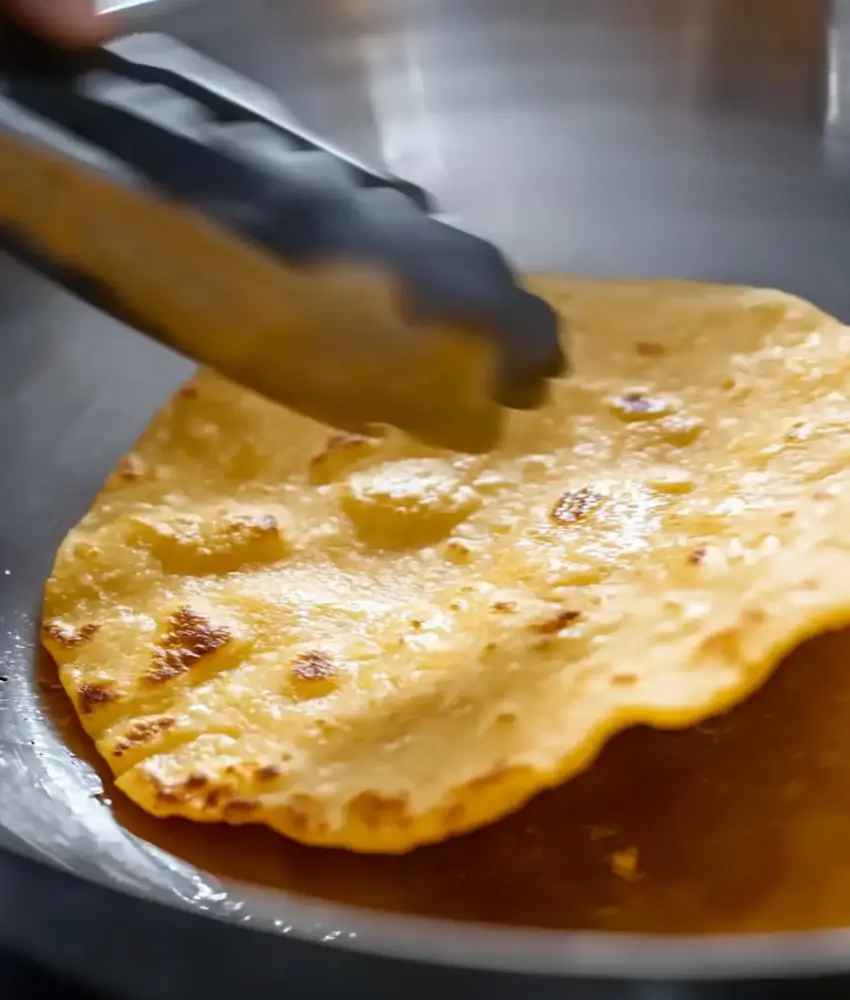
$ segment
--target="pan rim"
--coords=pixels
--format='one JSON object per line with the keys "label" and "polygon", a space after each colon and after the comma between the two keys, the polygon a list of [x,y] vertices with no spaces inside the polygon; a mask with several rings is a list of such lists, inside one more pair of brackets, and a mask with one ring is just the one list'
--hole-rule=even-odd
{"label": "pan rim", "polygon": [[13,855],[113,897],[164,907],[191,917],[243,928],[263,936],[340,950],[367,957],[480,972],[617,982],[717,982],[771,980],[793,977],[815,978],[850,973],[850,927],[740,934],[677,935],[574,931],[461,921],[371,909],[252,886],[243,898],[228,892],[228,907],[200,907],[178,895],[146,894],[138,885],[119,885],[100,870],[70,871],[43,853],[2,844],[0,854]]}

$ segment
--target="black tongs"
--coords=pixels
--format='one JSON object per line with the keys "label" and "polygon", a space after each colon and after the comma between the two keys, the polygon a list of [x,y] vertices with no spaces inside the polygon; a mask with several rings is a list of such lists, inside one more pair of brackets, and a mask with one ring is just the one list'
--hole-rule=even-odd
{"label": "black tongs", "polygon": [[547,304],[520,288],[504,259],[493,246],[435,218],[432,200],[416,186],[372,170],[219,87],[205,85],[154,54],[175,44],[163,36],[145,35],[82,54],[61,53],[4,24],[0,66],[0,243],[86,299],[180,352],[281,403],[343,429],[365,432],[392,424],[434,445],[465,451],[485,451],[498,441],[503,408],[532,408],[546,397],[546,381],[564,369],[555,314]]}

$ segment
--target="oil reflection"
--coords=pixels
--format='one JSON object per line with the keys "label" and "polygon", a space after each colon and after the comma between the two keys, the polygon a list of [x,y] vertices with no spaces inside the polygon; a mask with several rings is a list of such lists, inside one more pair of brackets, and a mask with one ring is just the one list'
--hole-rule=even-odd
{"label": "oil reflection", "polygon": [[323,899],[406,913],[527,926],[671,933],[754,931],[846,925],[850,922],[850,867],[845,850],[850,838],[850,631],[812,641],[791,657],[765,689],[740,709],[688,732],[630,731],[614,741],[591,770],[557,791],[539,797],[520,813],[484,831],[400,858],[373,858],[305,848],[258,829],[197,828],[181,821],[155,821],[118,794],[69,712],[63,693],[51,688],[51,664],[41,664],[45,708],[73,752],[92,761],[102,774],[107,799],[120,825],[152,845],[219,877]]}

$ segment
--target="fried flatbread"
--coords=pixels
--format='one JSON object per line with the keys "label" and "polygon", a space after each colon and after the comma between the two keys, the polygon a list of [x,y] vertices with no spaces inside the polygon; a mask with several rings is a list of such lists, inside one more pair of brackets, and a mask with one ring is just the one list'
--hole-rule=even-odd
{"label": "fried flatbread", "polygon": [[435,453],[394,432],[373,440],[338,434],[203,371],[166,406],[62,546],[46,591],[44,639],[84,725],[127,795],[156,816],[267,825],[298,841],[370,852],[401,852],[490,822],[588,766],[608,738],[631,725],[687,727],[740,701],[758,687],[790,648],[815,632],[850,622],[850,330],[804,301],[773,291],[684,283],[583,281],[549,277],[529,282],[568,318],[573,375],[554,386],[552,403],[540,412],[512,414],[504,446],[487,457]]}

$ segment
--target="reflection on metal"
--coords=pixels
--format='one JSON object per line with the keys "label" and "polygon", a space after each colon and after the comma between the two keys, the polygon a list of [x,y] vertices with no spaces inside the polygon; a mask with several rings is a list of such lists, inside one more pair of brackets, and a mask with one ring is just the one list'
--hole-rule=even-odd
{"label": "reflection on metal", "polygon": [[825,153],[831,167],[847,169],[850,165],[850,73],[850,0],[833,0],[831,17],[827,37],[826,70],[827,90],[827,103],[824,126]]}
{"label": "reflection on metal", "polygon": [[841,63],[840,35],[833,23],[829,28],[827,38],[827,84],[825,126],[827,130],[834,128],[839,121],[842,111],[841,92],[840,94],[842,70]]}
{"label": "reflection on metal", "polygon": [[439,125],[429,105],[429,80],[422,50],[423,40],[411,26],[406,15],[410,0],[399,0],[394,16],[398,18],[398,30],[392,33],[383,31],[365,36],[361,43],[367,68],[369,95],[375,117],[381,156],[389,170],[429,188],[445,183],[445,164],[441,155]]}
{"label": "reflection on metal", "polygon": [[108,13],[125,12],[132,8],[135,12],[139,12],[139,8],[147,8],[149,13],[154,13],[153,3],[157,3],[156,12],[159,13],[163,0],[102,0],[97,5],[98,9],[100,13]]}

